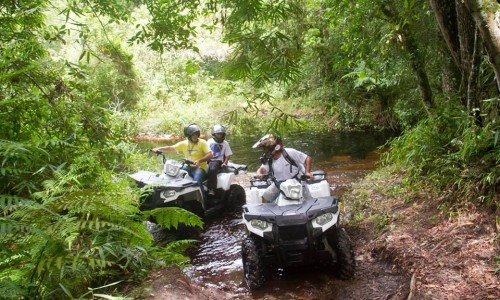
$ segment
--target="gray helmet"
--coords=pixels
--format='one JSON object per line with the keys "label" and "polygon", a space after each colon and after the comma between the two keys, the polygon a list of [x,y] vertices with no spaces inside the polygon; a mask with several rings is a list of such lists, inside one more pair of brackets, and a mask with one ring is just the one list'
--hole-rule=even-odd
{"label": "gray helmet", "polygon": [[[212,132],[212,136],[216,142],[220,143],[224,141],[225,140],[226,132],[225,128],[221,125],[220,124],[216,124],[213,128]],[[217,138],[216,135],[216,134],[220,134],[219,133],[223,134],[221,138]]]}
{"label": "gray helmet", "polygon": [[201,129],[200,128],[197,124],[193,123],[191,124],[190,124],[184,128],[184,135],[189,139],[190,139],[192,135],[196,133],[200,134],[201,133]]}

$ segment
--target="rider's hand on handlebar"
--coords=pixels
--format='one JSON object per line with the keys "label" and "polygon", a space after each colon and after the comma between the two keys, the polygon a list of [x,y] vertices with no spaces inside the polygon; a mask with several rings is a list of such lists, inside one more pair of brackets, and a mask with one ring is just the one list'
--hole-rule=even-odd
{"label": "rider's hand on handlebar", "polygon": [[262,180],[264,178],[264,174],[261,174],[257,173],[253,176],[257,179]]}
{"label": "rider's hand on handlebar", "polygon": [[200,165],[200,164],[199,160],[197,160],[193,162],[193,164],[195,167],[199,167]]}

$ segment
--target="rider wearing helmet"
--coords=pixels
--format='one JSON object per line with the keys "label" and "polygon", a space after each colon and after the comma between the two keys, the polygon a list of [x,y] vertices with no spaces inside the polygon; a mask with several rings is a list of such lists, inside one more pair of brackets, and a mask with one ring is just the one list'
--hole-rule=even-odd
{"label": "rider wearing helmet", "polygon": [[225,128],[221,125],[220,124],[216,124],[213,128],[212,133],[212,137],[217,143],[221,143],[225,140],[226,132]]}
{"label": "rider wearing helmet", "polygon": [[279,196],[279,190],[275,182],[280,182],[303,175],[310,177],[312,177],[311,170],[312,162],[312,158],[306,154],[293,148],[284,148],[281,137],[272,134],[268,134],[260,138],[251,148],[262,148],[263,150],[262,164],[256,172],[256,178],[262,178],[263,175],[268,174],[276,180],[274,180],[275,184],[272,184],[267,188],[262,197],[264,203],[273,201]]}
{"label": "rider wearing helmet", "polygon": [[215,195],[215,190],[217,187],[217,174],[221,169],[227,165],[232,154],[232,151],[229,144],[225,139],[226,135],[226,131],[224,127],[220,124],[216,124],[213,128],[212,133],[212,138],[207,141],[212,152],[213,157],[210,161],[208,167],[208,180],[207,184],[208,190],[208,194],[212,196]]}
{"label": "rider wearing helmet", "polygon": [[207,169],[207,162],[212,158],[212,154],[206,140],[200,138],[201,130],[197,124],[193,123],[184,127],[184,134],[187,139],[170,146],[159,147],[150,149],[155,152],[159,151],[164,152],[171,152],[175,151],[184,153],[184,158],[193,162],[192,166],[186,165],[183,167],[194,180],[197,181],[203,191],[203,182]]}
{"label": "rider wearing helmet", "polygon": [[201,130],[199,126],[197,124],[193,123],[184,127],[184,134],[186,138],[191,139],[192,136],[195,135],[200,136]]}

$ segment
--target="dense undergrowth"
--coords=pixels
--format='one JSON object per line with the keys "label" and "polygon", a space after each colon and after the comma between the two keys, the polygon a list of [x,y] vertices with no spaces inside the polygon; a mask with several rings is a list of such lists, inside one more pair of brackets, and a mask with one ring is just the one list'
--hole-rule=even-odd
{"label": "dense undergrowth", "polygon": [[494,210],[499,210],[498,191],[500,187],[500,145],[498,124],[491,122],[486,126],[482,127],[475,125],[472,119],[465,117],[463,111],[443,112],[432,118],[427,119],[408,132],[390,142],[391,148],[386,154],[383,163],[400,166],[408,176],[408,183],[425,183],[439,190],[442,197],[449,200],[449,205],[456,206],[469,202],[488,207]]}

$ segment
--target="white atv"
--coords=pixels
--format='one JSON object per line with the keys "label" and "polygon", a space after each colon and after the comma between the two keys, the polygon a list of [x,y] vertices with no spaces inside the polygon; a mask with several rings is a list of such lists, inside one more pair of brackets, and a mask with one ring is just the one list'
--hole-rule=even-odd
{"label": "white atv", "polygon": [[[247,230],[247,237],[243,240],[241,249],[245,281],[250,289],[258,289],[264,285],[268,271],[273,269],[309,265],[330,265],[335,274],[342,279],[348,279],[354,276],[355,264],[355,258],[350,239],[346,232],[339,224],[339,199],[330,195],[330,188],[323,171],[315,171],[312,178],[289,179],[283,182],[274,182],[268,177],[261,180],[255,178],[251,179],[250,197],[249,202],[243,206],[243,221]],[[280,196],[272,203],[261,203],[263,191],[271,184],[278,184],[280,191]]]}
{"label": "white atv", "polygon": [[147,187],[152,189],[151,193],[146,194],[146,198],[142,199],[141,210],[149,210],[160,207],[174,206],[183,208],[196,214],[202,218],[220,211],[224,208],[241,206],[245,203],[246,197],[244,188],[237,184],[233,184],[232,182],[236,175],[246,173],[247,167],[230,162],[227,167],[223,169],[217,175],[217,188],[214,196],[203,197],[207,193],[202,193],[202,189],[206,190],[206,180],[202,188],[182,167],[185,165],[190,165],[194,163],[184,159],[179,161],[168,159],[159,151],[155,153],[162,156],[163,166],[163,170],[160,174],[142,170],[128,176],[136,181],[139,188]]}

